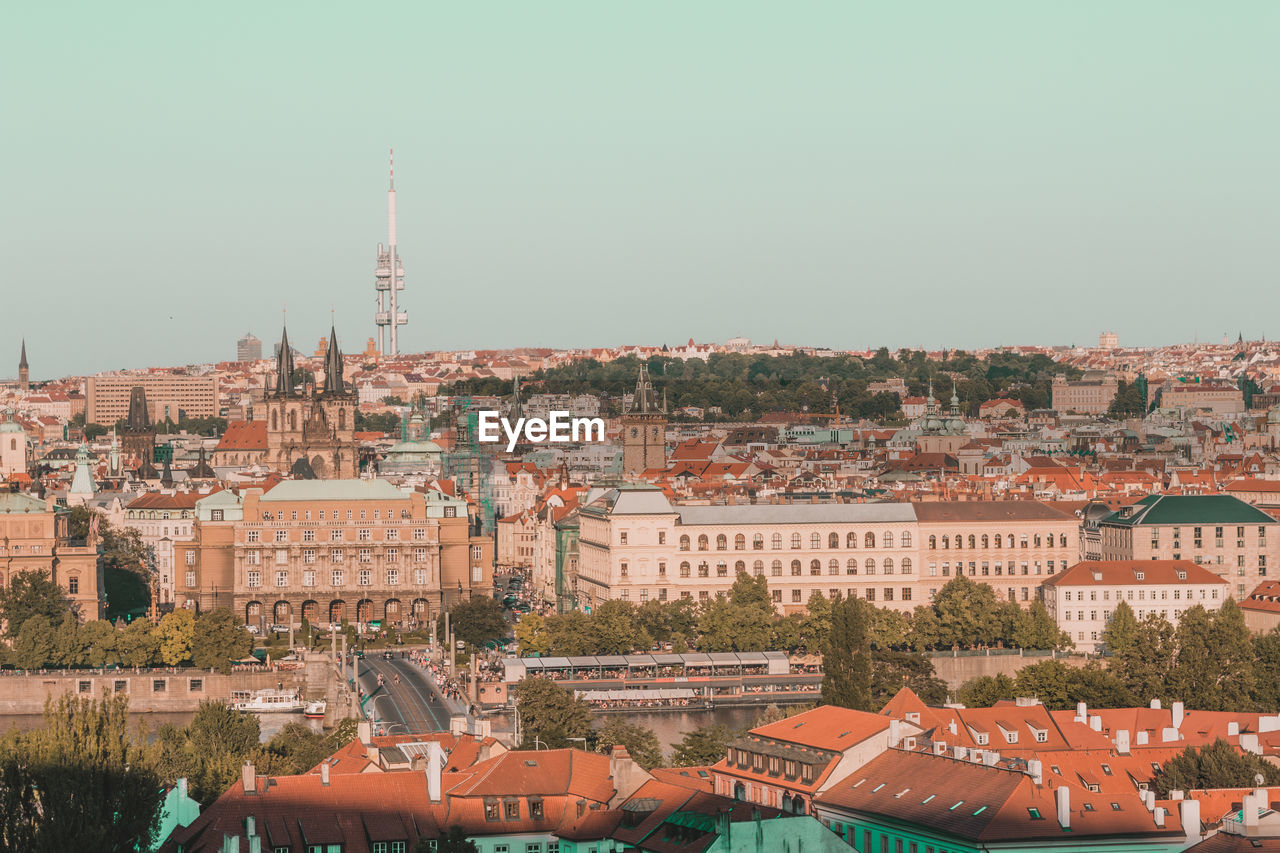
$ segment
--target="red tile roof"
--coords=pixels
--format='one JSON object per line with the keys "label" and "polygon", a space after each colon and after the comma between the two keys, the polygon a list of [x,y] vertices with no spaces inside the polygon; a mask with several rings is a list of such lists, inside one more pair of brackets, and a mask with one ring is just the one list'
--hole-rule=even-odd
{"label": "red tile roof", "polygon": [[252,421],[233,421],[229,423],[215,450],[267,450],[267,424],[265,420],[254,420]]}

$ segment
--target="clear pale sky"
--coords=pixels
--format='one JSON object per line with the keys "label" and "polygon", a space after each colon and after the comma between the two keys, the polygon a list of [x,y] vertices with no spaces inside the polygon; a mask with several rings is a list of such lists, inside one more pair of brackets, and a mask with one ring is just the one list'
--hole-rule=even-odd
{"label": "clear pale sky", "polygon": [[749,338],[841,347],[1093,342],[1104,328],[1133,344],[1276,334],[1280,156],[1280,4],[1273,2],[794,2],[549,2],[263,3],[20,3],[6,7],[0,45],[5,94],[0,103],[0,375],[10,375],[25,333],[34,377],[233,358],[236,337],[251,330],[271,346],[286,304],[291,338],[309,350],[328,327],[332,307],[344,349],[358,350],[372,333],[374,251],[385,235],[386,151],[395,147],[401,253],[406,270],[404,349],[599,345]]}

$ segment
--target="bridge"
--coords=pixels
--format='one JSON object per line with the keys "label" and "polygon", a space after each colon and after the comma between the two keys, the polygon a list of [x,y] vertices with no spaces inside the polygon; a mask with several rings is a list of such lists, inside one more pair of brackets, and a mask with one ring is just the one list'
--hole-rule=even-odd
{"label": "bridge", "polygon": [[[428,672],[406,658],[394,657],[388,660],[375,651],[359,661],[359,684],[365,695],[363,706],[366,717],[380,724],[382,733],[421,733],[450,730],[450,719],[456,712],[441,695]],[[380,687],[376,681],[380,674],[385,682]],[[398,674],[399,684],[394,683]]]}

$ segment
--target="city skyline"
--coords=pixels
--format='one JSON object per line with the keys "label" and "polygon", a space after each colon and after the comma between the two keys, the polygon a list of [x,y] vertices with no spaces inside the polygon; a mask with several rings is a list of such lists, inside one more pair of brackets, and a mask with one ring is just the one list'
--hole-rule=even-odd
{"label": "city skyline", "polygon": [[[289,5],[208,22],[162,7],[109,11],[89,5],[64,18],[35,5],[17,10],[5,64],[19,80],[9,112],[24,134],[9,134],[0,275],[7,283],[0,341],[42,341],[35,371],[45,377],[135,366],[215,361],[246,328],[269,340],[285,305],[294,329],[322,331],[334,309],[352,352],[375,334],[371,261],[385,235],[386,149],[397,149],[401,255],[408,257],[403,350],[609,345],[621,340],[769,339],[848,349],[876,345],[966,348],[1032,341],[1082,343],[1115,326],[1129,344],[1267,334],[1258,318],[1279,307],[1270,239],[1280,222],[1266,182],[1280,121],[1255,105],[1280,75],[1268,52],[1280,13],[1271,4],[1241,3],[1233,16],[1147,3],[1048,10],[1005,4],[932,7],[929,17],[886,6],[811,5],[803,13],[751,4],[709,4],[671,16],[571,4],[549,11],[509,7],[498,20],[472,10],[388,6],[388,14],[347,20],[300,15]],[[407,47],[383,62],[386,19]],[[1194,311],[1152,312],[1153,301]],[[51,316],[51,289],[67,307]]]}

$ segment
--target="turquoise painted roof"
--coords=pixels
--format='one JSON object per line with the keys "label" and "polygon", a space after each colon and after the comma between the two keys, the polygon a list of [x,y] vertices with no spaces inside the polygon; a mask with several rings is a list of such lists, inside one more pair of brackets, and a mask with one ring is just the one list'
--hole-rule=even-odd
{"label": "turquoise painted roof", "polygon": [[1276,519],[1253,506],[1233,496],[1227,495],[1151,495],[1132,505],[1132,514],[1126,518],[1118,512],[1104,518],[1100,523],[1126,526],[1183,524],[1192,525],[1223,524],[1273,524]]}
{"label": "turquoise painted roof", "polygon": [[0,492],[0,513],[14,513],[47,512],[47,506],[44,501],[31,496],[15,492]]}
{"label": "turquoise painted roof", "polygon": [[403,500],[408,496],[398,488],[385,480],[343,479],[339,480],[294,480],[281,482],[260,498],[261,502],[310,501],[325,500]]}

